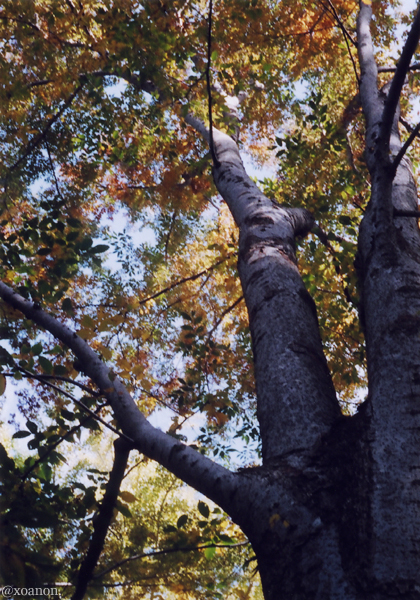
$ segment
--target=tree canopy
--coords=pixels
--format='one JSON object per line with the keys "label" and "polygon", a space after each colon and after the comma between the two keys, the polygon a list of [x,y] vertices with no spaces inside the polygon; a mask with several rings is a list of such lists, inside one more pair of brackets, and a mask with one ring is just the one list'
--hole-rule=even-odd
{"label": "tree canopy", "polygon": [[[99,597],[112,592],[115,598],[262,598],[253,552],[244,534],[220,508],[182,486],[180,479],[214,500],[212,489],[227,472],[261,466],[261,448],[251,340],[248,313],[237,269],[239,237],[237,217],[217,191],[214,179],[224,138],[234,141],[263,196],[286,210],[305,209],[312,215],[311,226],[295,226],[298,263],[311,311],[315,302],[323,348],[342,412],[351,416],[367,394],[366,352],[355,261],[359,227],[370,197],[370,179],[365,153],[365,121],[360,98],[361,71],[356,30],[359,3],[352,0],[249,0],[170,0],[0,0],[0,151],[1,303],[0,392],[5,403],[0,450],[3,525],[0,583],[19,587],[60,583],[62,597]],[[386,90],[400,55],[394,43],[413,22],[413,14],[403,14],[398,0],[374,0],[371,26],[381,90]],[[401,97],[400,124],[412,133],[419,79],[415,65],[407,74]],[[194,471],[196,456],[214,461],[220,470],[210,477],[205,463],[197,462],[200,477]],[[172,469],[171,465],[181,441],[192,452]],[[158,427],[151,436],[134,408]],[[286,531],[289,520],[276,512],[273,517]]]}

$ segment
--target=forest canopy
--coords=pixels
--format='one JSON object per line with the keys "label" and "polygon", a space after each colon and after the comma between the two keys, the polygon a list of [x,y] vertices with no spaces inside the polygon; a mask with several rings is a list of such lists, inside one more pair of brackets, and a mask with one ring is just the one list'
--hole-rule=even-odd
{"label": "forest canopy", "polygon": [[[355,265],[358,230],[370,196],[370,180],[364,154],[365,122],[360,103],[356,27],[359,3],[352,0],[283,1],[202,0],[0,0],[0,210],[1,302],[0,391],[3,404],[0,467],[2,522],[0,584],[19,587],[59,583],[61,597],[72,597],[81,568],[86,568],[102,523],[107,534],[85,597],[146,598],[262,598],[254,554],[244,534],[224,511],[177,479],[132,442],[106,390],[86,367],[91,355],[77,352],[60,332],[63,325],[106,366],[110,380],[120,382],[139,410],[156,427],[221,466],[235,471],[260,466],[262,459],[248,313],[237,269],[239,234],[230,210],[216,188],[212,175],[217,167],[211,131],[226,133],[235,142],[257,187],[276,206],[310,211],[314,225],[296,236],[298,264],[304,285],[315,303],[323,348],[343,415],[353,415],[367,393],[366,351],[359,311],[360,296]],[[363,0],[373,7],[372,29],[381,90],[389,83],[400,54],[395,40],[403,38],[414,17],[403,3]],[[415,128],[419,77],[416,67],[408,72],[401,98],[400,125],[406,137]],[[10,301],[7,288],[28,304],[26,313]],[[210,142],[199,128],[210,131]],[[409,153],[416,170],[415,151]]]}

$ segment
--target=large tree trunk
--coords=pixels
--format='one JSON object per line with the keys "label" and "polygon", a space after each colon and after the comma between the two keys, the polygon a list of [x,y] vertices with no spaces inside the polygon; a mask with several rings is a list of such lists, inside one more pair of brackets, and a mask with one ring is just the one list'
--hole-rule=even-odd
{"label": "large tree trunk", "polygon": [[[302,210],[282,208],[268,200],[247,177],[234,141],[215,130],[212,142],[217,160],[213,180],[229,207],[241,232],[238,266],[248,311],[254,354],[259,419],[263,451],[263,468],[245,471],[242,475],[251,489],[237,520],[249,537],[256,552],[266,600],[353,599],[420,598],[420,235],[416,217],[403,216],[404,211],[417,211],[417,194],[410,162],[399,154],[401,147],[398,131],[398,100],[408,66],[419,39],[420,19],[416,20],[389,92],[379,91],[370,31],[371,5],[362,0],[358,27],[359,54],[362,73],[360,93],[366,122],[366,158],[372,181],[371,199],[360,229],[358,267],[361,290],[361,316],[366,338],[369,386],[368,400],[355,417],[341,417],[322,350],[314,305],[299,277],[294,250],[294,235],[310,230],[311,218]],[[190,118],[190,123],[210,138],[204,127]]]}

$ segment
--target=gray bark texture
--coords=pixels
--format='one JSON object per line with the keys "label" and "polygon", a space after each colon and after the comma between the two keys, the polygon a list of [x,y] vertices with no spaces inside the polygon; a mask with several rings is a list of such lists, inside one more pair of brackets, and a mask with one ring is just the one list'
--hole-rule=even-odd
{"label": "gray bark texture", "polygon": [[185,120],[212,145],[214,183],[231,211],[239,230],[238,268],[248,312],[253,348],[264,466],[233,473],[148,424],[123,384],[78,335],[53,317],[0,283],[0,297],[67,345],[83,365],[83,369],[110,402],[127,444],[137,449],[219,504],[242,528],[255,549],[266,600],[420,600],[420,235],[416,216],[402,216],[406,211],[417,212],[417,192],[409,159],[400,153],[401,143],[398,132],[398,103],[404,79],[420,37],[420,19],[417,15],[392,83],[387,90],[379,90],[370,29],[371,5],[361,1],[358,25],[358,48],[361,74],[360,95],[366,123],[366,159],[371,177],[371,199],[361,224],[357,265],[361,290],[360,312],[366,336],[369,385],[368,399],[354,417],[342,417],[322,347],[315,306],[300,277],[295,252],[295,236],[309,232],[314,220],[305,209],[287,209],[265,197],[246,173],[235,140],[214,128],[212,137],[204,124],[190,114]]}

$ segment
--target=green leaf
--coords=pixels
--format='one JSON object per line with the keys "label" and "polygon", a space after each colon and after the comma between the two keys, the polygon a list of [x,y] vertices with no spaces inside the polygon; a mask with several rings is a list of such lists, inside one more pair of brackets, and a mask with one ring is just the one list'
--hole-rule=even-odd
{"label": "green leaf", "polygon": [[11,437],[14,439],[24,438],[30,436],[31,434],[31,432],[23,430],[17,432]]}
{"label": "green leaf", "polygon": [[41,343],[38,343],[34,345],[31,350],[32,354],[37,355],[41,354],[43,347]]}
{"label": "green leaf", "polygon": [[177,528],[179,529],[181,528],[187,523],[188,519],[188,515],[184,514],[180,516],[177,521]]}
{"label": "green leaf", "polygon": [[207,504],[201,501],[199,501],[198,504],[198,509],[201,515],[205,517],[206,519],[208,518],[210,514],[210,510]]}
{"label": "green leaf", "polygon": [[43,370],[48,374],[52,374],[53,370],[53,364],[46,358],[42,356],[39,356],[39,363]]}
{"label": "green leaf", "polygon": [[69,313],[74,313],[73,305],[71,299],[69,298],[65,298],[62,303],[62,310]]}
{"label": "green leaf", "polygon": [[206,559],[209,560],[213,558],[216,552],[216,548],[214,547],[209,547],[204,550],[204,554]]}
{"label": "green leaf", "polygon": [[95,246],[94,246],[88,251],[92,254],[97,254],[106,252],[109,248],[109,246],[107,245],[97,245]]}
{"label": "green leaf", "polygon": [[28,420],[26,421],[26,425],[29,431],[34,434],[38,432],[38,427],[36,423],[32,421]]}

